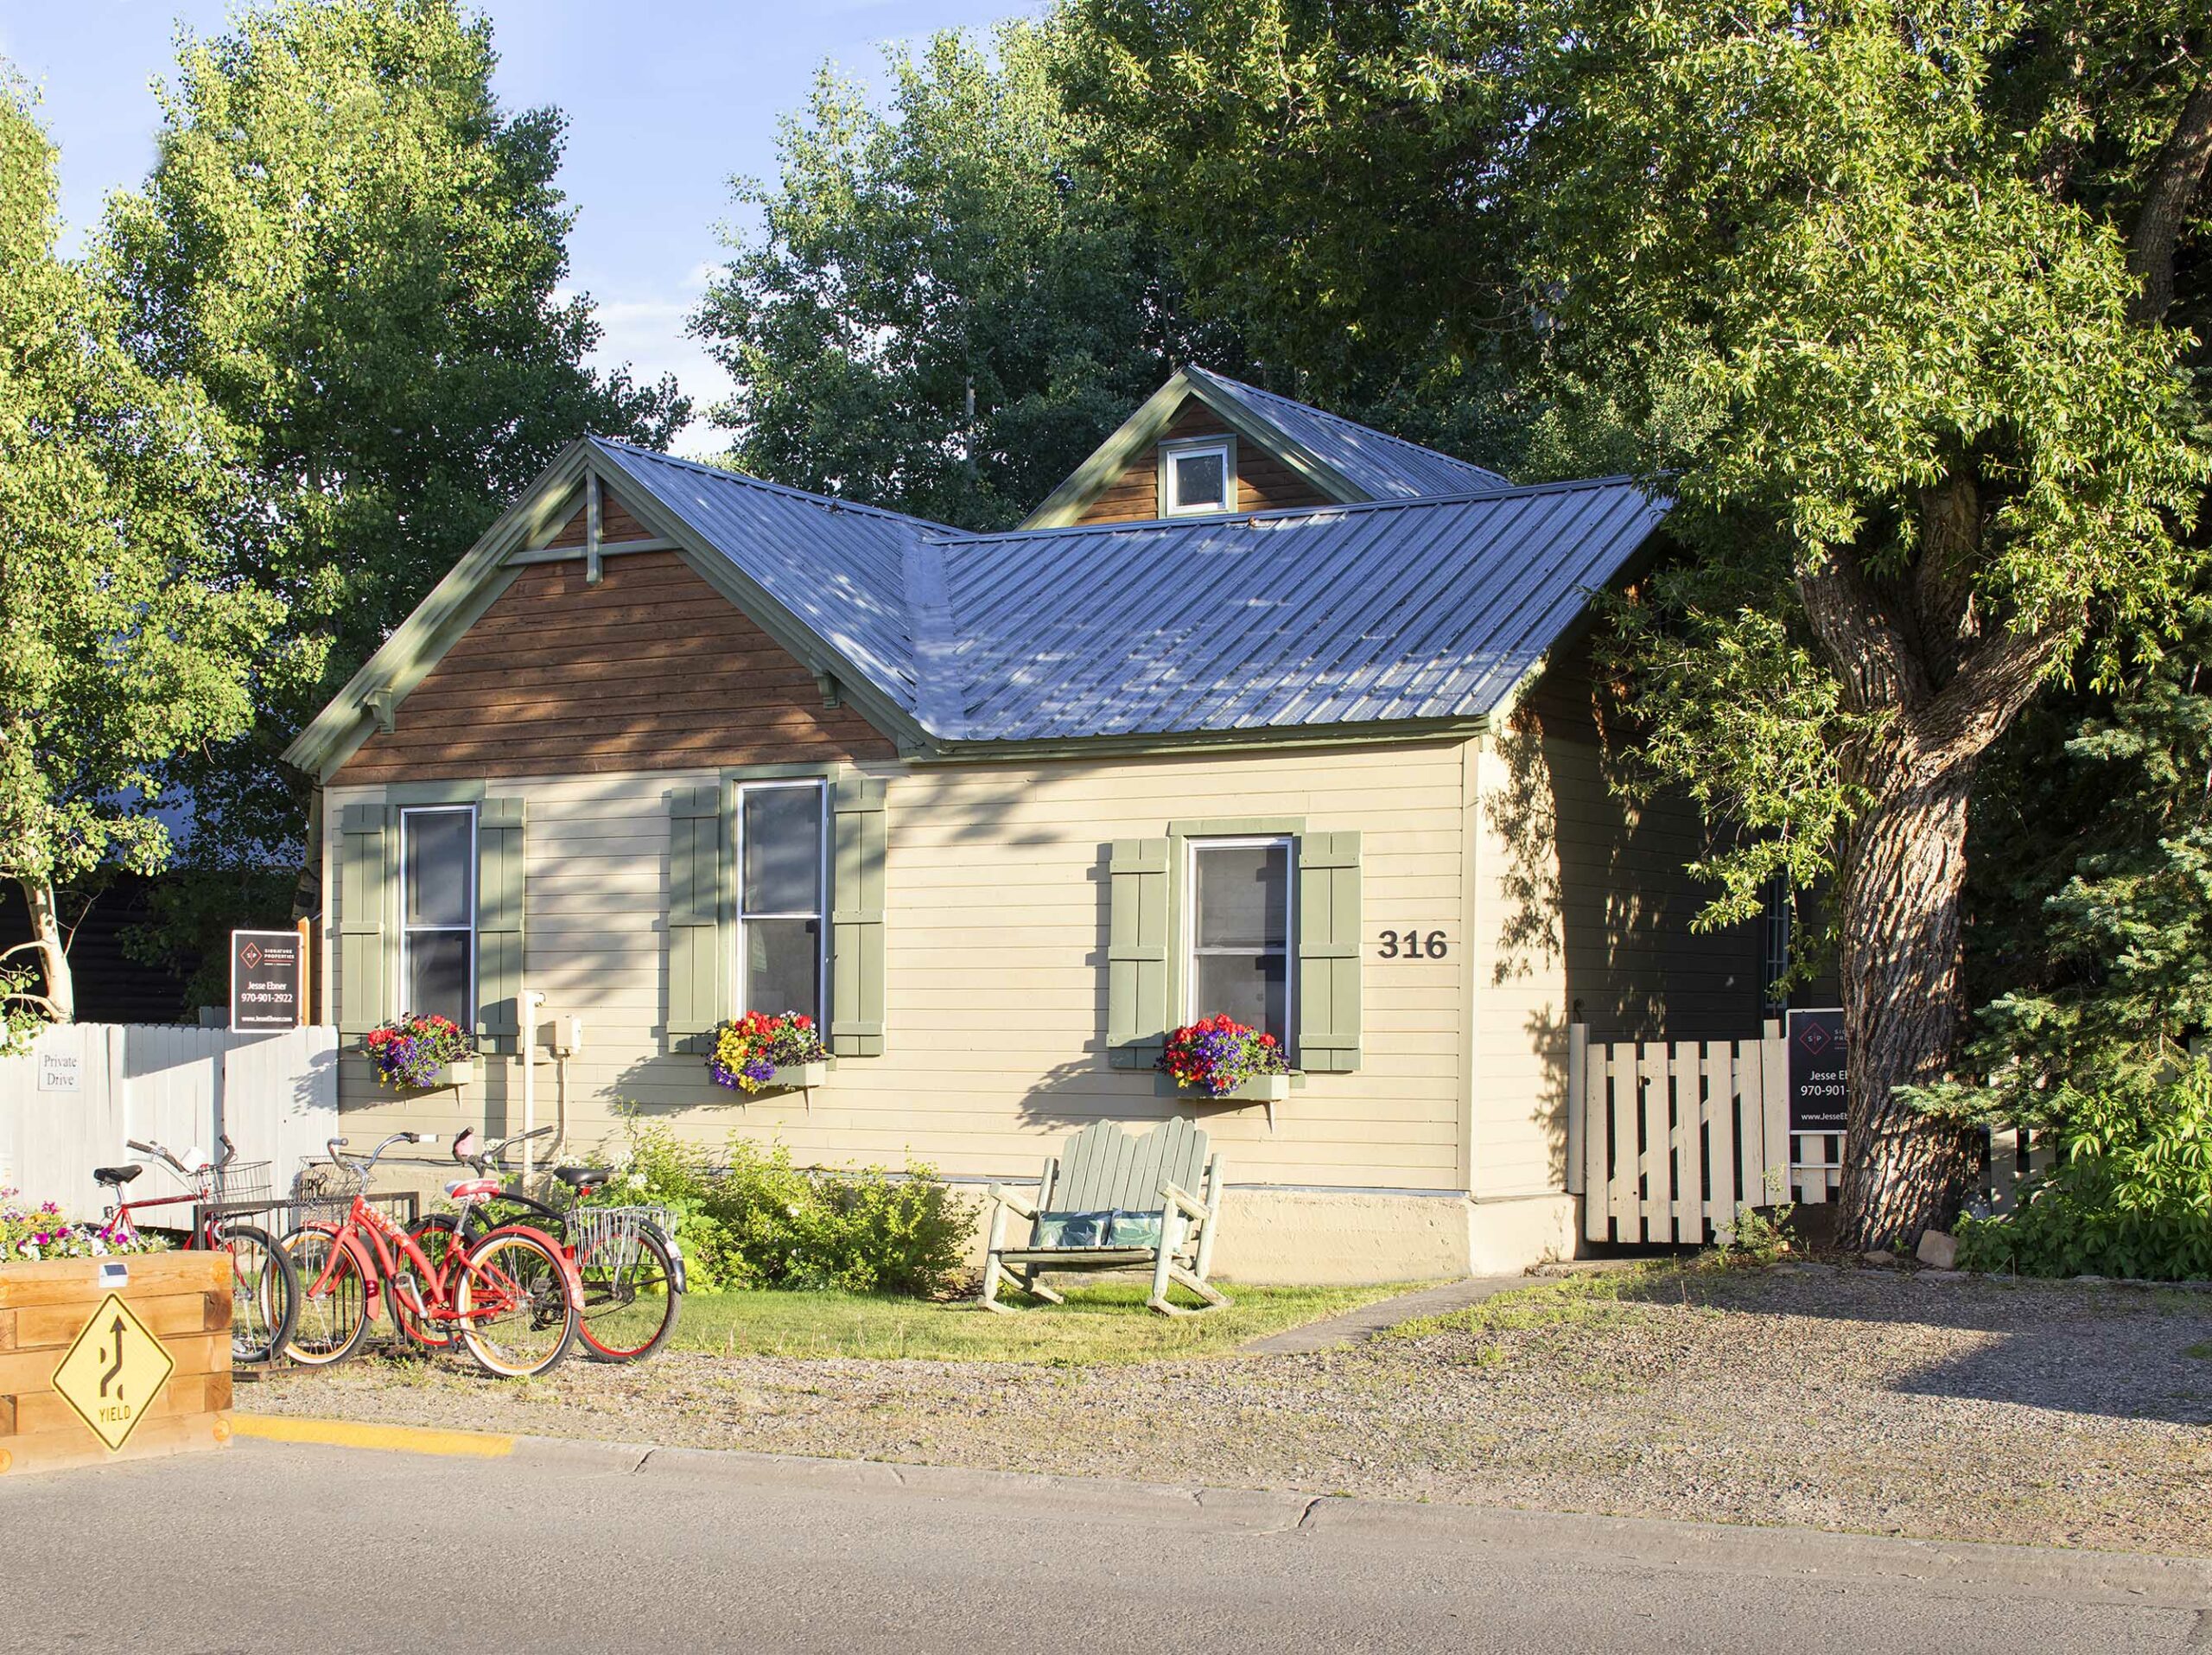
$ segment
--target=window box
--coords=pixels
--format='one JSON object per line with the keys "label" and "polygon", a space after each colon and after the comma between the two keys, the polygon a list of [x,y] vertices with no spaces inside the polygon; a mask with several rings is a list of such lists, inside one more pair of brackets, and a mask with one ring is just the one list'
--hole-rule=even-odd
{"label": "window box", "polygon": [[828,1066],[826,1060],[777,1066],[764,1090],[812,1089],[826,1083]]}
{"label": "window box", "polygon": [[445,1088],[457,1088],[473,1084],[476,1079],[476,1069],[474,1059],[465,1059],[440,1066],[430,1073],[419,1089],[426,1091]]}
{"label": "window box", "polygon": [[1162,1078],[1170,1095],[1181,1103],[1197,1106],[1240,1107],[1259,1103],[1264,1106],[1269,1133],[1276,1130],[1275,1105],[1287,1100],[1290,1094],[1294,1074],[1255,1075],[1224,1093],[1214,1094],[1199,1088],[1179,1088]]}

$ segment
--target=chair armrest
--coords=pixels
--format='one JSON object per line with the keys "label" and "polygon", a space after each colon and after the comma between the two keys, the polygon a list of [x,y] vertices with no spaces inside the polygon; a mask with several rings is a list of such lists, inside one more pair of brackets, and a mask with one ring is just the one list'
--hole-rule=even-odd
{"label": "chair armrest", "polygon": [[1020,1217],[1033,1219],[1039,1216],[1039,1209],[1032,1200],[1017,1190],[995,1182],[988,1187],[987,1200],[1003,1205]]}
{"label": "chair armrest", "polygon": [[1173,1183],[1164,1185],[1160,1193],[1164,1201],[1178,1208],[1186,1216],[1195,1220],[1205,1220],[1211,1216],[1210,1210],[1195,1198]]}

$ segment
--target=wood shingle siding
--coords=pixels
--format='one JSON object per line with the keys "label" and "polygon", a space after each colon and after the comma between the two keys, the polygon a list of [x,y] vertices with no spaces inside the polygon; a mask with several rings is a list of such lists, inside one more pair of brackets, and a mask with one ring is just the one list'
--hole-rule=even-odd
{"label": "wood shingle siding", "polygon": [[[601,544],[653,538],[652,533],[633,518],[612,490],[601,489]],[[564,549],[584,547],[587,538],[586,510],[582,505],[548,544],[550,547]]]}
{"label": "wood shingle siding", "polygon": [[601,583],[588,585],[581,562],[530,565],[396,710],[394,730],[373,732],[333,780],[334,786],[492,777],[633,771],[891,757],[893,745],[849,709],[828,709],[809,670],[759,629],[673,552],[641,552],[608,560]]}
{"label": "wood shingle siding", "polygon": [[[1240,436],[1236,444],[1239,510],[1248,512],[1328,505],[1330,498],[1314,487],[1304,476],[1248,437]],[[1078,520],[1084,524],[1156,520],[1160,516],[1157,447],[1147,449],[1086,507]],[[1232,434],[1232,429],[1211,408],[1195,398],[1187,399],[1167,430],[1166,441]]]}

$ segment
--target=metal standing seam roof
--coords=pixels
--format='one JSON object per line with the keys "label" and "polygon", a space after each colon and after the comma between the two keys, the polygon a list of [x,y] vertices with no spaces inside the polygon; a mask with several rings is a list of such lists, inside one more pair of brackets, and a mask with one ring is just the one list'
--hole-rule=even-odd
{"label": "metal standing seam roof", "polygon": [[940,741],[1006,742],[1215,732],[1477,716],[1494,711],[1649,536],[1669,506],[1624,477],[1227,517],[977,534],[762,482],[735,473],[594,438],[594,447],[914,715]]}
{"label": "metal standing seam roof", "polygon": [[1370,496],[1378,500],[1459,495],[1513,487],[1512,481],[1503,474],[1358,423],[1295,400],[1193,366],[1183,370],[1192,381],[1225,388],[1231,399],[1246,404]]}

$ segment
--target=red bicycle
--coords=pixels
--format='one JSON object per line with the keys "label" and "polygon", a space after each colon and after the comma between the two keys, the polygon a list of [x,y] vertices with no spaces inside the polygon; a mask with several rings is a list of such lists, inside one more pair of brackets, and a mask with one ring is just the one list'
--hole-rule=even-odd
{"label": "red bicycle", "polygon": [[[365,1198],[378,1159],[394,1143],[435,1143],[435,1136],[402,1131],[390,1136],[364,1159],[346,1155],[344,1137],[329,1140],[329,1153],[351,1199],[342,1219],[304,1223],[283,1239],[302,1284],[297,1321],[287,1354],[307,1366],[329,1365],[356,1353],[383,1304],[401,1338],[435,1349],[460,1340],[486,1372],[507,1378],[549,1372],[564,1359],[576,1337],[583,1291],[574,1264],[545,1232],[520,1225],[500,1225],[435,1263],[404,1229]],[[445,1185],[461,1217],[500,1190],[498,1179],[475,1177]]]}
{"label": "red bicycle", "polygon": [[193,1193],[124,1200],[124,1190],[143,1172],[143,1165],[129,1163],[94,1168],[94,1180],[111,1194],[99,1238],[110,1245],[128,1244],[140,1235],[140,1220],[155,1208],[194,1204],[195,1225],[166,1224],[156,1219],[148,1226],[157,1232],[181,1237],[184,1248],[228,1252],[232,1264],[233,1306],[232,1326],[234,1365],[262,1365],[283,1350],[292,1332],[300,1286],[290,1261],[262,1227],[240,1220],[239,1209],[269,1205],[269,1162],[239,1162],[231,1138],[223,1135],[220,1160],[203,1162],[197,1148],[181,1157],[156,1143],[126,1139],[128,1149],[160,1159],[195,1186]]}

